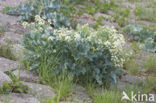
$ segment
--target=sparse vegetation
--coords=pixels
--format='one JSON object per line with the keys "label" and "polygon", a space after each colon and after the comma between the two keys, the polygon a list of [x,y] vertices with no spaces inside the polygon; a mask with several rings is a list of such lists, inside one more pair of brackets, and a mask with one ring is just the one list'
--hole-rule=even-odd
{"label": "sparse vegetation", "polygon": [[156,9],[154,8],[150,9],[148,8],[144,8],[140,6],[137,6],[135,9],[134,13],[136,14],[134,15],[137,15],[139,19],[143,20],[147,20],[152,22],[156,22],[156,17],[155,19],[156,13]]}
{"label": "sparse vegetation", "polygon": [[87,91],[90,95],[92,99],[92,102],[95,103],[114,103],[115,102],[119,103],[123,103],[125,102],[121,100],[122,94],[121,96],[121,92],[115,89],[109,88],[111,89],[104,89],[100,87],[98,88],[96,88],[96,85],[92,84],[87,84]]}
{"label": "sparse vegetation", "polygon": [[146,78],[145,84],[143,84],[142,88],[142,92],[145,93],[155,93],[156,91],[156,77],[154,77],[150,76]]}
{"label": "sparse vegetation", "polygon": [[8,11],[13,9],[13,7],[8,6],[6,7],[2,10],[3,11],[1,12],[6,14]]}
{"label": "sparse vegetation", "polygon": [[127,71],[132,74],[137,75],[139,74],[138,64],[135,60],[131,59],[127,61],[126,61],[124,66]]}
{"label": "sparse vegetation", "polygon": [[14,54],[13,54],[11,49],[12,47],[13,46],[9,43],[5,44],[1,44],[0,47],[0,56],[13,60],[16,60],[16,58]]}
{"label": "sparse vegetation", "polygon": [[102,23],[103,17],[101,16],[99,17],[98,17],[95,24],[93,25],[94,29],[97,29],[99,25],[100,26]]}
{"label": "sparse vegetation", "polygon": [[3,35],[3,34],[5,31],[3,27],[1,25],[0,28],[0,36]]}
{"label": "sparse vegetation", "polygon": [[127,8],[123,10],[124,9],[119,9],[115,7],[114,6],[113,11],[116,13],[112,15],[114,18],[116,23],[117,22],[122,28],[124,26],[128,23],[127,18],[129,16],[130,12],[129,8]]}
{"label": "sparse vegetation", "polygon": [[57,101],[61,100],[65,100],[64,99],[72,94],[74,87],[73,80],[73,76],[71,75],[67,75],[66,71],[61,73],[57,75],[55,75],[55,74],[51,72],[51,68],[55,68],[55,63],[54,66],[51,67],[51,65],[49,65],[45,62],[42,62],[39,68],[38,67],[39,71],[39,75],[42,82],[48,84],[54,88],[55,90],[56,88],[57,94],[58,96],[54,98],[58,100]]}
{"label": "sparse vegetation", "polygon": [[121,103],[125,103],[121,100],[121,96],[122,97],[120,92],[113,90],[115,91],[109,90],[111,91],[107,90],[103,90],[102,93],[95,93],[94,97],[93,98],[93,103],[115,103],[113,102]]}
{"label": "sparse vegetation", "polygon": [[145,65],[144,65],[147,70],[146,69],[147,72],[156,76],[155,73],[156,75],[156,55],[154,54],[152,55],[150,55],[145,62]]}
{"label": "sparse vegetation", "polygon": [[4,82],[0,87],[0,93],[6,94],[11,93],[28,93],[29,87],[25,85],[23,85],[21,81],[20,82],[19,77],[17,78],[11,71],[7,71],[7,73],[10,77],[12,80],[12,82]]}

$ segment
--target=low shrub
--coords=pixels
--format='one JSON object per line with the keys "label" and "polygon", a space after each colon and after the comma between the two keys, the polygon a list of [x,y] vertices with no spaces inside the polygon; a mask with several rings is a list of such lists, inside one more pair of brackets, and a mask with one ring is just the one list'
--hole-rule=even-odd
{"label": "low shrub", "polygon": [[137,24],[132,24],[125,26],[123,30],[123,31],[132,36],[134,40],[141,42],[143,42],[148,38],[154,35],[154,32],[153,32],[142,26]]}
{"label": "low shrub", "polygon": [[156,43],[154,39],[154,37],[152,37],[148,38],[146,41],[145,39],[145,43],[141,46],[143,50],[150,52],[156,52]]}
{"label": "low shrub", "polygon": [[35,15],[39,15],[43,17],[47,20],[50,19],[51,21],[51,25],[55,27],[55,28],[64,27],[69,27],[70,25],[69,21],[68,20],[61,11],[61,9],[65,9],[66,7],[63,5],[62,5],[60,0],[30,0],[26,3],[21,3],[17,8],[9,10],[9,11],[6,13],[11,15],[15,15],[19,16],[19,20],[30,21],[28,22],[34,21]]}
{"label": "low shrub", "polygon": [[123,55],[123,51],[124,39],[123,35],[118,33],[114,28],[108,27],[99,26],[99,27],[96,32],[94,29],[88,27],[88,25],[81,26],[79,25],[76,30],[72,30],[65,28],[61,28],[58,30],[52,30],[48,24],[49,23],[42,24],[39,22],[43,20],[40,17],[39,21],[37,18],[35,23],[32,23],[28,25],[32,28],[32,31],[24,36],[24,41],[23,43],[25,48],[28,50],[26,54],[25,59],[26,61],[30,62],[30,69],[39,72],[37,68],[41,65],[42,62],[46,62],[50,67],[49,73],[54,74],[58,74],[65,70],[70,74],[82,81],[95,81],[99,84],[108,83],[116,83],[117,81],[118,76],[121,72],[116,68],[121,68],[123,64],[125,56]]}

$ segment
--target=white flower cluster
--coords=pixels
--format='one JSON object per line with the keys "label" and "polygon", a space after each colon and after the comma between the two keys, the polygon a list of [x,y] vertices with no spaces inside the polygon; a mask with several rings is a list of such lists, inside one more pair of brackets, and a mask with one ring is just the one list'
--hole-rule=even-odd
{"label": "white flower cluster", "polygon": [[[123,48],[125,44],[125,40],[123,35],[118,33],[117,30],[113,27],[105,26],[101,26],[96,30],[98,31],[96,31],[92,29],[91,29],[87,31],[89,33],[87,34],[91,34],[86,38],[90,41],[94,40],[95,41],[99,44],[104,45],[108,47],[110,51],[111,52],[112,58],[111,58],[114,63],[115,66],[122,67],[124,62],[126,58],[123,54],[123,49],[125,48]],[[87,24],[86,26],[85,24],[83,27],[84,30],[84,28],[88,28]]]}
{"label": "white flower cluster", "polygon": [[22,24],[25,29],[29,24],[27,23],[29,22],[23,22]]}
{"label": "white flower cluster", "polygon": [[79,33],[72,30],[70,30],[66,28],[61,28],[58,30],[54,30],[54,34],[59,38],[59,40],[71,41],[72,40],[80,40],[81,39],[81,35]]}
{"label": "white flower cluster", "polygon": [[40,17],[41,16],[37,15],[35,17],[35,21],[38,22],[39,25],[44,25],[45,24],[45,20]]}
{"label": "white flower cluster", "polygon": [[[103,26],[99,27],[99,32],[96,33],[99,33],[95,35],[101,35],[100,42],[101,40],[103,44],[104,43],[110,50],[112,57],[113,58],[111,58],[114,63],[115,66],[122,67],[125,60],[125,57],[123,55],[123,48],[125,44],[125,40],[123,35],[118,33],[116,29],[114,27]],[[103,38],[102,40],[102,36],[105,37],[104,40]],[[107,38],[106,40],[105,38],[106,38]]]}
{"label": "white flower cluster", "polygon": [[48,29],[52,29],[51,25],[50,27],[51,21],[49,18],[46,22],[46,17],[42,17],[42,18],[38,15],[35,16],[35,21],[30,23],[24,21],[22,24],[25,29],[27,27],[33,29],[33,31],[31,32],[37,33],[41,32],[45,29],[44,28]]}

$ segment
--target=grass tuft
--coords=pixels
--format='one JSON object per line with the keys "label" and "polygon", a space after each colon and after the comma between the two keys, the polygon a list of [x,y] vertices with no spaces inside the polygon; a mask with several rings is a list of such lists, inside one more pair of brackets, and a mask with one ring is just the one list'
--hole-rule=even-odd
{"label": "grass tuft", "polygon": [[41,64],[39,68],[39,75],[41,79],[41,81],[43,81],[55,89],[56,89],[58,95],[57,98],[58,100],[62,100],[67,99],[65,98],[69,96],[73,94],[72,93],[74,88],[73,80],[73,76],[69,75],[67,75],[66,71],[65,71],[60,74],[54,75],[53,71],[52,71],[55,67],[56,66],[52,66],[52,67],[45,62],[41,62]]}
{"label": "grass tuft", "polygon": [[152,54],[154,55],[150,55],[145,62],[144,68],[145,67],[147,72],[151,74],[154,74],[156,77],[156,55]]}
{"label": "grass tuft", "polygon": [[139,74],[138,64],[135,60],[131,59],[129,60],[127,60],[124,65],[125,69],[129,71],[130,73],[135,75]]}
{"label": "grass tuft", "polygon": [[13,7],[7,6],[2,10],[2,13],[6,14],[8,11],[13,9]]}
{"label": "grass tuft", "polygon": [[0,44],[0,56],[13,60],[16,60],[16,58],[14,54],[13,54],[11,50],[12,46],[12,44],[11,46],[8,42],[6,45],[2,44],[1,46]]}

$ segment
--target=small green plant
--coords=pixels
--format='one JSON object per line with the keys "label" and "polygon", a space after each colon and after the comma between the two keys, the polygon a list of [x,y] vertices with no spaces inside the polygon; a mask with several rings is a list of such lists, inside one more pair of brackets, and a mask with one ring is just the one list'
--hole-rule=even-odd
{"label": "small green plant", "polygon": [[137,6],[134,11],[135,15],[139,16],[139,14],[140,16],[142,12],[142,8],[138,6]]}
{"label": "small green plant", "polygon": [[87,1],[86,4],[85,2],[86,7],[84,11],[84,12],[88,14],[93,15],[98,11],[98,9],[93,3],[93,5],[88,3]]}
{"label": "small green plant", "polygon": [[131,49],[136,53],[139,53],[140,52],[140,48],[138,44],[135,42],[134,41],[131,45]]}
{"label": "small green plant", "polygon": [[102,22],[102,20],[105,18],[103,16],[99,16],[101,17],[97,17],[99,18],[97,19],[95,24],[93,25],[94,29],[97,29],[100,24],[101,26]]}
{"label": "small green plant", "polygon": [[103,3],[102,6],[102,8],[100,8],[100,12],[105,13],[110,9],[112,5],[109,3]]}
{"label": "small green plant", "polygon": [[13,7],[7,6],[2,10],[2,14],[3,12],[4,14],[8,12],[8,11],[13,9]]}
{"label": "small green plant", "polygon": [[122,27],[126,25],[126,21],[125,17],[119,17],[119,19],[117,21],[118,24]]}
{"label": "small green plant", "polygon": [[150,55],[145,62],[145,65],[144,66],[147,70],[146,71],[151,74],[154,74],[156,77],[155,73],[156,75],[156,55],[154,54],[152,55]]}
{"label": "small green plant", "polygon": [[16,58],[14,54],[13,54],[11,49],[12,47],[13,46],[9,43],[5,44],[1,44],[0,47],[0,56],[13,60],[16,60]]}
{"label": "small green plant", "polygon": [[5,32],[4,28],[1,26],[0,27],[0,36]]}
{"label": "small green plant", "polygon": [[12,82],[4,82],[0,88],[0,93],[6,93],[7,94],[12,92],[13,93],[28,93],[29,87],[22,84],[23,83],[19,80],[19,76],[18,78],[10,71],[5,72],[9,75],[12,80]]}
{"label": "small green plant", "polygon": [[59,98],[57,97],[55,97],[50,100],[48,100],[44,103],[59,103]]}

